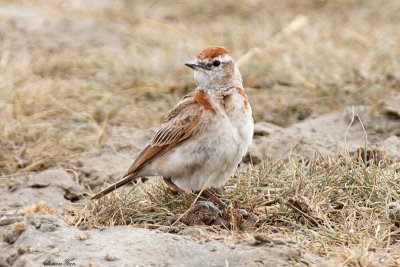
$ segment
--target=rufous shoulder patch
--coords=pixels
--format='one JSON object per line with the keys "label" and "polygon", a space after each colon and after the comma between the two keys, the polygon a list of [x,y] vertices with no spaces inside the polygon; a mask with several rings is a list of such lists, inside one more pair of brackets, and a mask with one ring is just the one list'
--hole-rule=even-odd
{"label": "rufous shoulder patch", "polygon": [[244,105],[247,110],[248,107],[248,99],[246,94],[242,88],[238,87],[236,87],[237,90],[239,94],[243,96],[244,100]]}
{"label": "rufous shoulder patch", "polygon": [[214,114],[216,114],[216,112],[214,108],[213,108],[211,103],[208,97],[206,92],[202,91],[195,91],[193,96],[195,101],[201,105],[205,111],[206,109]]}
{"label": "rufous shoulder patch", "polygon": [[206,48],[200,52],[197,56],[197,58],[202,59],[211,59],[222,55],[229,54],[230,56],[230,51],[226,48],[218,46],[213,46],[215,47],[210,47]]}

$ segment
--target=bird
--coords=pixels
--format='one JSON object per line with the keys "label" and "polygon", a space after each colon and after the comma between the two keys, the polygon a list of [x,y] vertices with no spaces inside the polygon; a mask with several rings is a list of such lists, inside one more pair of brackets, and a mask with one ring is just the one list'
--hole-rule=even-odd
{"label": "bird", "polygon": [[203,190],[203,194],[211,198],[222,209],[226,209],[227,205],[212,193],[210,189],[223,187],[229,177],[233,175],[252,142],[254,127],[251,107],[243,87],[241,74],[227,47],[213,46],[204,49],[192,60],[184,64],[193,70],[193,75],[197,86],[194,91],[185,96],[167,113],[155,134],[120,180],[91,197],[91,199],[98,199],[105,195],[130,182],[134,182],[142,177],[155,176],[162,176],[166,184],[175,191],[184,194],[188,192]]}

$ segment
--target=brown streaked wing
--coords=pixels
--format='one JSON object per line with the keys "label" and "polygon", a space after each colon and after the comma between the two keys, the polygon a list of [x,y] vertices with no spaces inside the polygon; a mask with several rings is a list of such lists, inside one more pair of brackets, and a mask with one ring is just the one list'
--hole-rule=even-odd
{"label": "brown streaked wing", "polygon": [[163,122],[154,136],[139,155],[135,161],[124,176],[127,176],[138,170],[176,145],[187,139],[195,133],[202,113],[202,107],[196,102],[191,94],[189,94],[182,99],[164,118]]}

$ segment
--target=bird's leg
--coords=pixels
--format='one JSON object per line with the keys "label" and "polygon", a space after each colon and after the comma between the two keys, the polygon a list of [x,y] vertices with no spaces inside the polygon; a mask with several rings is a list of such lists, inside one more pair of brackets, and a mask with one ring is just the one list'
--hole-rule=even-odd
{"label": "bird's leg", "polygon": [[188,202],[191,203],[192,201],[192,199],[188,193],[183,190],[173,183],[170,177],[165,178],[165,176],[163,179],[166,184],[173,190],[178,193],[183,195]]}
{"label": "bird's leg", "polygon": [[219,208],[224,211],[225,210],[227,209],[227,205],[220,199],[216,196],[206,189],[204,190],[203,191],[203,195],[205,195],[209,197],[218,204]]}
{"label": "bird's leg", "polygon": [[[170,177],[166,177],[168,178],[163,178],[164,182],[173,190],[183,195],[187,201],[191,203],[193,201],[189,194],[183,190],[173,183]],[[226,210],[227,209],[227,205],[220,199],[206,189],[204,189],[202,194],[211,198],[219,207],[222,211]]]}

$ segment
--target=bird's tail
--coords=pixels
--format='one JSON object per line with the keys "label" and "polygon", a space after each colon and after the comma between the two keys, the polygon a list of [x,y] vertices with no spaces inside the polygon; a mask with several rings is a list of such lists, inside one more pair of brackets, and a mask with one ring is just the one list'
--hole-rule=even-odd
{"label": "bird's tail", "polygon": [[125,176],[119,181],[111,185],[98,193],[90,198],[90,200],[97,199],[98,199],[107,194],[128,183],[132,181],[133,181],[137,180],[138,176],[137,178],[136,173],[132,173]]}

